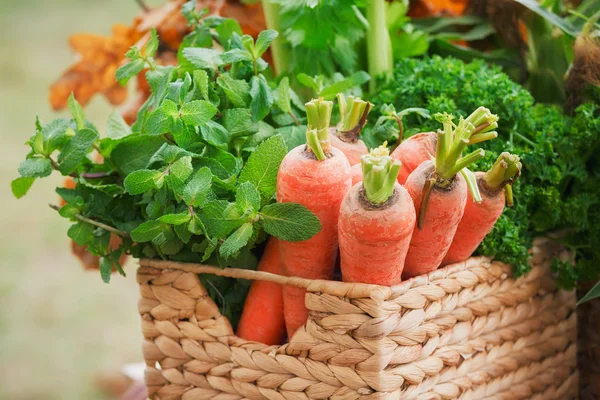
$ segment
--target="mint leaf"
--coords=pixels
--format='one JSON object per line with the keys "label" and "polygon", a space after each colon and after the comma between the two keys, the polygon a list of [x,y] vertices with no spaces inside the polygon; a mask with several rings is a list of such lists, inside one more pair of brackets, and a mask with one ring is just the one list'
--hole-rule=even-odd
{"label": "mint leaf", "polygon": [[135,195],[141,194],[156,188],[156,182],[160,177],[163,173],[161,171],[151,170],[144,169],[135,171],[128,175],[124,180],[124,186],[128,194]]}
{"label": "mint leaf", "polygon": [[191,240],[192,234],[188,229],[187,225],[183,224],[179,225],[175,225],[174,228],[173,228],[176,234],[183,243],[187,244]]}
{"label": "mint leaf", "polygon": [[208,101],[204,100],[197,100],[189,102],[183,105],[180,112],[181,117],[186,125],[199,126],[204,124],[212,118],[216,114],[218,110],[213,104]]}
{"label": "mint leaf", "polygon": [[55,150],[62,145],[67,138],[66,136],[66,132],[71,123],[71,119],[55,119],[43,127],[38,135],[36,135],[36,140],[39,136],[42,145],[37,145],[35,150],[39,153],[48,156]]}
{"label": "mint leaf", "polygon": [[184,181],[190,176],[193,171],[192,163],[191,160],[191,156],[183,156],[176,161],[170,166],[170,170],[169,175],[178,179],[179,180]]}
{"label": "mint leaf", "polygon": [[68,99],[68,107],[75,121],[78,130],[85,128],[85,118],[83,110],[81,106],[77,101],[74,96],[73,91]]}
{"label": "mint leaf", "polygon": [[158,65],[155,70],[148,70],[146,73],[146,78],[151,89],[152,94],[149,100],[149,105],[153,107],[158,107],[165,96],[167,91],[168,85],[173,78],[175,70],[173,66],[162,66]]}
{"label": "mint leaf", "polygon": [[23,177],[33,178],[40,177],[44,177],[49,176],[52,172],[52,168],[50,160],[46,158],[35,157],[27,159],[20,163],[18,170],[19,174]]}
{"label": "mint leaf", "polygon": [[93,239],[93,234],[94,228],[91,224],[80,221],[70,227],[67,233],[70,238],[76,243],[81,246],[85,245]]}
{"label": "mint leaf", "polygon": [[231,64],[237,62],[249,61],[253,61],[252,55],[246,50],[237,48],[233,48],[221,54],[221,58],[225,64]]}
{"label": "mint leaf", "polygon": [[254,54],[256,60],[263,55],[266,51],[270,45],[278,36],[278,32],[274,30],[268,29],[270,30],[265,30],[260,33],[257,39],[255,46],[255,50]]}
{"label": "mint leaf", "polygon": [[317,77],[312,77],[304,73],[301,73],[297,75],[297,79],[299,83],[306,87],[311,88],[313,89],[315,93],[319,93],[321,91],[322,83],[323,82],[318,81]]}
{"label": "mint leaf", "polygon": [[101,276],[101,278],[105,284],[110,282],[113,266],[111,260],[107,257],[100,257],[99,264],[99,268]]}
{"label": "mint leaf", "polygon": [[130,233],[131,239],[136,242],[148,242],[153,240],[164,232],[165,227],[160,221],[156,220],[150,220],[141,224]]}
{"label": "mint leaf", "polygon": [[91,129],[85,128],[78,131],[75,136],[69,140],[58,157],[59,167],[60,172],[64,175],[68,175],[75,171],[83,159],[85,158],[94,142],[98,137],[98,133]]}
{"label": "mint leaf", "polygon": [[251,82],[250,95],[252,99],[250,106],[251,113],[254,120],[257,121],[264,119],[269,112],[273,103],[273,98],[268,84],[265,77],[261,74],[257,76],[252,77]]}
{"label": "mint leaf", "polygon": [[290,89],[289,81],[288,77],[283,77],[280,82],[276,94],[276,103],[279,109],[286,113],[290,113],[292,112],[291,108]]}
{"label": "mint leaf", "polygon": [[111,160],[115,165],[124,175],[128,175],[136,170],[145,169],[152,157],[161,147],[165,141],[160,137],[138,136],[132,136],[127,138],[115,147],[111,154]]}
{"label": "mint leaf", "polygon": [[246,182],[250,182],[254,184],[265,198],[269,199],[273,196],[276,190],[276,183],[279,167],[288,150],[284,141],[279,134],[268,139],[257,147],[255,151],[250,156],[247,163],[241,172],[239,180],[241,183]]}
{"label": "mint leaf", "polygon": [[196,235],[203,235],[206,233],[206,229],[203,222],[199,216],[197,215],[199,214],[194,214],[189,223],[187,227],[188,231]]}
{"label": "mint leaf", "polygon": [[229,258],[235,254],[248,243],[249,240],[252,235],[253,228],[252,223],[245,223],[240,227],[231,235],[223,242],[219,250],[220,255],[225,258]]}
{"label": "mint leaf", "polygon": [[178,115],[177,104],[170,100],[166,99],[162,102],[160,107],[150,113],[145,125],[146,131],[149,135],[160,135],[170,131],[174,117]]}
{"label": "mint leaf", "polygon": [[117,80],[120,84],[124,86],[130,79],[140,73],[144,68],[146,62],[142,59],[138,58],[127,63],[119,67],[116,71],[115,75]]}
{"label": "mint leaf", "polygon": [[227,19],[223,19],[221,24],[216,27],[215,29],[219,37],[219,41],[225,49],[229,49],[231,47],[229,42],[234,33],[237,35],[242,35],[242,31],[240,25],[235,19],[229,18]]}
{"label": "mint leaf", "polygon": [[307,128],[306,125],[302,125],[298,126],[293,125],[277,128],[275,131],[276,134],[280,134],[284,140],[286,144],[289,151],[290,151],[296,147],[302,145],[306,143],[306,132]]}
{"label": "mint leaf", "polygon": [[[228,144],[230,140],[230,134],[228,130],[218,123],[211,120],[204,125],[200,126],[200,134],[203,140],[212,145],[216,147],[226,149]],[[225,112],[229,110],[225,110]]]}
{"label": "mint leaf", "polygon": [[120,113],[115,110],[113,110],[109,117],[106,130],[108,138],[115,139],[119,139],[131,135],[132,131],[128,124],[125,121]]}
{"label": "mint leaf", "polygon": [[230,203],[224,200],[218,200],[207,203],[201,211],[201,219],[205,226],[209,237],[218,238],[224,238],[232,232],[232,231],[244,223],[243,214],[240,212],[235,203]]}
{"label": "mint leaf", "polygon": [[218,86],[224,91],[226,96],[230,100],[234,107],[245,108],[247,104],[251,99],[249,94],[250,86],[246,81],[242,80],[236,80],[230,77],[229,74],[223,74],[218,77],[216,81]]}
{"label": "mint leaf", "polygon": [[191,218],[191,215],[187,212],[182,212],[184,213],[172,214],[167,214],[160,217],[159,220],[161,222],[172,225],[180,225],[185,224],[189,222]]}
{"label": "mint leaf", "polygon": [[318,218],[307,208],[301,204],[293,203],[274,203],[263,207],[260,213],[263,228],[268,233],[280,239],[292,242],[307,240],[311,238],[321,230],[321,224]]}
{"label": "mint leaf", "polygon": [[239,209],[243,212],[247,210],[256,211],[260,209],[261,204],[261,200],[260,193],[254,184],[250,182],[245,182],[240,184],[236,192],[236,204],[241,208]]}
{"label": "mint leaf", "polygon": [[183,190],[183,199],[186,205],[196,207],[200,207],[205,203],[207,194],[211,188],[212,174],[208,167],[201,167],[194,177],[189,181]]}
{"label": "mint leaf", "polygon": [[189,47],[183,49],[183,56],[191,63],[197,68],[214,70],[224,64],[220,57],[220,53],[218,50],[207,48],[195,48]]}
{"label": "mint leaf", "polygon": [[14,197],[18,199],[26,195],[36,178],[30,177],[21,177],[14,179],[11,183],[11,189]]}
{"label": "mint leaf", "polygon": [[209,99],[208,88],[208,84],[209,80],[207,72],[203,70],[193,70],[193,82],[196,89],[200,91],[203,99],[207,100]]}
{"label": "mint leaf", "polygon": [[223,111],[222,122],[224,127],[229,133],[233,137],[247,136],[257,131],[258,127],[254,121],[253,121],[249,110],[245,108],[231,108]]}
{"label": "mint leaf", "polygon": [[363,71],[359,71],[340,81],[328,86],[322,90],[319,94],[319,96],[324,98],[327,100],[332,100],[337,94],[345,91],[354,87],[362,85],[370,80],[370,75]]}
{"label": "mint leaf", "polygon": [[60,208],[58,212],[60,216],[64,217],[65,218],[71,218],[73,217],[80,212],[79,207],[73,204],[66,204]]}
{"label": "mint leaf", "polygon": [[157,51],[159,46],[159,42],[156,30],[156,28],[152,27],[151,30],[151,37],[145,47],[145,56],[147,57],[151,57],[155,55]]}

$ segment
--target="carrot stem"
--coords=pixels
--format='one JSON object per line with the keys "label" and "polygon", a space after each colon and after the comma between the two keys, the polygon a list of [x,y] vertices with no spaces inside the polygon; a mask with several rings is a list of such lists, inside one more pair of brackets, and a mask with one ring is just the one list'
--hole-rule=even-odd
{"label": "carrot stem", "polygon": [[462,168],[460,172],[464,178],[471,193],[474,202],[479,204],[483,201],[479,189],[477,182],[477,179],[474,173],[467,168]]}
{"label": "carrot stem", "polygon": [[511,207],[514,205],[513,191],[512,186],[511,184],[507,184],[504,188],[505,192],[505,196],[506,200],[508,206]]}
{"label": "carrot stem", "polygon": [[518,156],[504,151],[498,158],[492,167],[482,177],[488,187],[492,190],[500,190],[505,186],[514,183],[514,182],[520,174],[522,165]]}
{"label": "carrot stem", "polygon": [[417,227],[420,230],[422,230],[424,225],[426,213],[427,208],[431,192],[436,185],[436,181],[435,177],[430,179],[426,180],[423,189],[422,199],[421,201],[418,218]]}
{"label": "carrot stem", "polygon": [[319,98],[306,103],[306,110],[308,122],[308,129],[306,134],[307,140],[307,145],[314,153],[318,160],[322,161],[326,159],[330,149],[329,135],[328,130],[330,123],[333,103]]}
{"label": "carrot stem", "polygon": [[367,199],[374,204],[380,204],[385,202],[393,194],[396,181],[401,167],[401,163],[390,156],[389,150],[385,144],[373,150],[368,154],[361,156],[361,164],[363,172],[363,185]]}
{"label": "carrot stem", "polygon": [[496,138],[498,135],[496,131],[492,131],[492,132],[479,133],[475,134],[470,137],[469,142],[470,145],[479,143]]}
{"label": "carrot stem", "polygon": [[353,143],[357,141],[361,131],[366,123],[368,114],[372,108],[372,104],[358,97],[348,96],[347,98],[341,93],[337,95],[340,117],[340,121],[338,125],[338,136],[340,136],[342,140]]}
{"label": "carrot stem", "polygon": [[442,176],[441,178],[450,179],[462,170],[462,169],[467,167],[485,156],[485,151],[482,149],[477,149],[471,153],[457,160],[452,168],[450,168],[449,173],[446,177]]}

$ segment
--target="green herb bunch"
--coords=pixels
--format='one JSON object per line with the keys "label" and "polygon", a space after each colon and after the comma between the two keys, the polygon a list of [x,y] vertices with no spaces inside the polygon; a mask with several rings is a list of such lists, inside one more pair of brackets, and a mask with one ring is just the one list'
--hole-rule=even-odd
{"label": "green herb bunch", "polygon": [[[60,118],[45,124],[37,119],[35,133],[27,143],[31,150],[18,169],[20,176],[11,183],[15,197],[23,197],[36,179],[49,176],[54,170],[75,180],[75,189],[58,188],[57,192],[67,203],[57,211],[73,222],[67,235],[99,257],[101,277],[108,283],[113,266],[124,275],[118,259],[127,252],[134,256],[207,263],[223,267],[256,268],[256,250],[269,234],[290,241],[307,240],[320,230],[319,219],[304,207],[293,203],[275,203],[276,178],[280,163],[288,151],[305,141],[304,106],[284,77],[276,87],[270,79],[268,65],[261,57],[278,34],[274,31],[262,31],[255,42],[249,35],[243,35],[235,20],[204,16],[191,1],[183,6],[183,13],[194,28],[180,46],[177,66],[159,66],[153,59],[160,43],[155,31],[143,49],[133,47],[127,52],[128,62],[117,70],[116,77],[122,83],[143,72],[151,88],[151,95],[141,108],[134,124],[130,128],[118,113],[112,114],[106,127],[106,136],[101,137],[98,129],[86,119],[82,108],[73,96],[68,100],[72,118]],[[235,325],[249,285],[247,281],[214,277],[204,278],[211,294]],[[111,233],[122,237],[122,244],[115,249],[108,246]],[[103,161],[95,162],[97,153]]]}
{"label": "green herb bunch", "polygon": [[[375,122],[379,113],[381,118],[366,130],[363,139],[372,148],[385,141],[399,141],[398,120],[389,116],[391,110],[402,110],[408,107],[422,107],[434,113],[452,109],[458,116],[467,116],[469,111],[482,104],[499,116],[498,138],[481,144],[488,154],[474,168],[484,171],[490,168],[497,157],[503,150],[520,155],[524,167],[522,177],[514,185],[515,205],[506,209],[492,231],[484,240],[478,250],[479,254],[489,255],[515,266],[515,270],[519,275],[529,270],[528,253],[533,237],[549,235],[576,254],[576,263],[554,260],[554,268],[563,287],[572,287],[579,281],[596,280],[600,272],[597,262],[600,257],[600,213],[598,209],[600,201],[600,158],[596,155],[600,140],[600,107],[592,102],[579,107],[572,116],[565,115],[558,106],[537,104],[529,92],[513,81],[496,66],[490,66],[481,60],[467,63],[454,59],[436,56],[420,60],[407,58],[396,65],[393,77],[371,101],[377,104],[390,104],[373,111]],[[423,113],[404,113],[404,138],[421,131],[437,130],[436,122]]]}

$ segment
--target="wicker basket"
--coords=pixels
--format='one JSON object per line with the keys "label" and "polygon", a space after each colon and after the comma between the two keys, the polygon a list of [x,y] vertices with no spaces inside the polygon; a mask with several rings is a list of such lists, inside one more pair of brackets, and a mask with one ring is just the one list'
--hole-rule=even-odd
{"label": "wicker basket", "polygon": [[[556,290],[550,275],[547,253],[538,246],[534,248],[533,271],[518,279],[510,278],[510,266],[481,257],[476,257],[392,287],[290,278],[259,272],[153,260],[142,260],[138,273],[141,295],[139,304],[144,338],[143,351],[147,365],[146,376],[149,397],[154,400],[191,399],[469,399],[568,399],[577,397],[577,368],[575,293]],[[269,346],[240,339],[233,334],[230,324],[207,294],[197,277],[199,273],[270,281],[307,289],[306,304],[310,311],[309,321],[284,346]]]}
{"label": "wicker basket", "polygon": [[[579,332],[578,344],[579,354],[580,386],[580,400],[595,400],[600,399],[600,299],[594,299],[580,305],[577,309]],[[581,289],[578,294],[579,298],[583,297],[592,286],[591,284]]]}

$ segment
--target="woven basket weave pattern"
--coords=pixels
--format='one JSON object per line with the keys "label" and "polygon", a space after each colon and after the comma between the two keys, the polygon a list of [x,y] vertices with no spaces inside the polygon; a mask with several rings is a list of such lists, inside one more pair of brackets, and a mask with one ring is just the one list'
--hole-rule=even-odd
{"label": "woven basket weave pattern", "polygon": [[[144,338],[143,351],[147,365],[146,380],[150,399],[359,399],[575,399],[577,391],[575,293],[556,290],[549,273],[548,261],[544,251],[537,246],[534,250],[533,270],[523,278],[510,279],[510,266],[478,257],[411,280],[391,288],[370,285],[308,280],[247,271],[142,259],[138,274],[141,296],[139,307]],[[235,337],[230,326],[201,284],[196,273],[209,273],[246,278],[261,279],[307,288],[306,304],[310,311],[309,321],[284,346],[267,346]]]}

